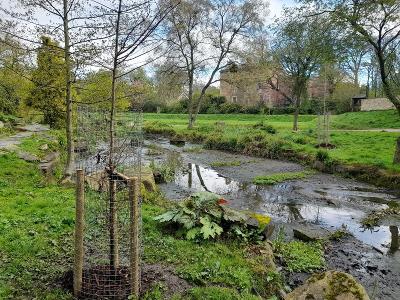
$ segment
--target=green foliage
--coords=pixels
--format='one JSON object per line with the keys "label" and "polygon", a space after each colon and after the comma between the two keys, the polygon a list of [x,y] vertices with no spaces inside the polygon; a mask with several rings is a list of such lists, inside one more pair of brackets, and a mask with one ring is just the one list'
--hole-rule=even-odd
{"label": "green foliage", "polygon": [[310,272],[310,273],[325,267],[325,261],[323,255],[324,253],[322,244],[318,242],[313,242],[307,243],[300,241],[292,241],[287,243],[280,240],[277,240],[273,243],[276,253],[281,256],[286,266],[286,269],[291,272]]}
{"label": "green foliage", "polygon": [[[110,109],[110,98],[112,82],[112,75],[110,71],[106,70],[99,70],[94,72],[89,73],[80,83],[83,88],[79,90],[78,96],[83,103],[91,103],[96,106],[105,109]],[[130,102],[126,95],[132,92],[129,89],[128,83],[121,80],[117,82],[116,92],[117,90],[116,99],[116,107],[121,110],[129,108],[131,103]]]}
{"label": "green foliage", "polygon": [[260,239],[261,232],[268,222],[263,224],[258,228],[250,228],[246,223],[248,216],[242,213],[232,209],[226,206],[227,201],[223,199],[218,195],[206,192],[201,192],[193,195],[184,201],[180,202],[173,208],[155,218],[158,222],[169,224],[178,224],[179,232],[189,240],[196,240],[201,239],[206,240],[211,238],[213,239],[224,233],[237,237],[244,240],[255,239]]}
{"label": "green foliage", "polygon": [[188,299],[193,300],[201,300],[205,299],[214,300],[258,300],[262,298],[246,293],[240,293],[236,290],[231,288],[219,287],[207,287],[205,288],[194,288],[189,291]]}
{"label": "green foliage", "polygon": [[65,118],[65,64],[62,51],[57,43],[53,41],[48,37],[42,37],[42,43],[37,53],[37,67],[32,74],[34,85],[31,91],[27,104],[41,111],[44,116],[44,122],[54,128],[60,128],[64,126]]}
{"label": "green foliage", "polygon": [[324,162],[328,160],[329,158],[329,153],[325,150],[318,150],[318,152],[316,154],[316,159],[321,162]]}
{"label": "green foliage", "polygon": [[264,176],[258,176],[253,179],[253,183],[257,184],[258,185],[273,185],[282,182],[290,180],[303,179],[315,173],[311,171],[303,171],[301,172],[290,172],[280,173]]}
{"label": "green foliage", "polygon": [[277,131],[276,130],[273,126],[269,124],[265,124],[264,121],[260,121],[262,122],[259,122],[254,125],[253,124],[253,128],[262,130],[267,132],[268,133],[272,134],[276,134]]}
{"label": "green foliage", "polygon": [[169,152],[165,160],[160,164],[155,164],[154,160],[152,160],[149,167],[154,171],[152,172],[159,172],[164,180],[166,181],[164,182],[170,182],[174,180],[177,170],[182,166],[182,162],[181,158],[179,154],[175,152]]}

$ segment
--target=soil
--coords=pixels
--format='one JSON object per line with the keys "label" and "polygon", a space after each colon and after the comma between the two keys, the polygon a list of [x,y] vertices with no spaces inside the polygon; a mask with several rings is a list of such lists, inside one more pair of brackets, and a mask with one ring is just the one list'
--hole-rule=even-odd
{"label": "soil", "polygon": [[[129,272],[126,267],[122,267],[117,270],[111,270],[109,266],[98,266],[89,270],[84,270],[83,279],[83,283],[81,299],[127,299],[130,294],[129,276]],[[164,295],[167,299],[171,298],[175,293],[183,294],[192,287],[191,285],[175,274],[174,270],[170,267],[166,267],[160,264],[143,264],[141,278],[141,294],[143,295],[150,291],[156,286],[160,286]],[[59,283],[63,288],[72,292],[73,288],[73,275],[72,271],[68,271],[60,278]]]}

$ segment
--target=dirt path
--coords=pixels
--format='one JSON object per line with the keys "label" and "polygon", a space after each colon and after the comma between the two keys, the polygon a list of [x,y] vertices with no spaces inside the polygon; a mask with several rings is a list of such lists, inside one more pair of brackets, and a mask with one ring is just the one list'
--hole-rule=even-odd
{"label": "dirt path", "polygon": [[31,124],[23,126],[17,127],[17,130],[21,132],[14,135],[8,137],[2,138],[0,138],[0,149],[8,150],[12,150],[16,148],[16,146],[20,144],[22,140],[33,135],[33,134],[48,131],[49,129],[47,126],[39,124]]}

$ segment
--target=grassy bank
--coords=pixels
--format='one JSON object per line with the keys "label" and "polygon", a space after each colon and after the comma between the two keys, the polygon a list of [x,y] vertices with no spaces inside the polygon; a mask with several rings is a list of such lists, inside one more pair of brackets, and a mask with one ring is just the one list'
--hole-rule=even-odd
{"label": "grassy bank", "polygon": [[[36,163],[29,163],[19,159],[14,152],[0,154],[0,299],[72,299],[72,294],[61,285],[73,263],[74,193],[74,189],[45,182]],[[186,292],[169,295],[173,299],[228,299],[237,300],[268,299],[276,294],[281,285],[281,276],[266,264],[262,245],[250,245],[231,240],[193,242],[176,237],[161,227],[153,218],[165,210],[161,205],[146,203],[143,207],[143,259],[146,264],[156,264],[171,270],[180,277],[186,280],[190,286]],[[167,287],[162,284],[155,284],[142,298],[158,300],[166,299]],[[44,140],[33,137],[24,141],[21,146],[25,151],[40,154],[37,149]]]}
{"label": "grassy bank", "polygon": [[376,172],[370,176],[375,177],[377,172],[384,171],[386,175],[397,182],[393,177],[400,172],[400,166],[392,164],[396,140],[400,133],[375,131],[351,131],[355,129],[366,130],[374,128],[400,128],[400,121],[395,111],[384,111],[382,112],[367,112],[349,113],[332,117],[332,128],[337,130],[331,131],[331,142],[335,147],[329,150],[318,149],[317,116],[300,116],[299,123],[300,132],[291,132],[293,116],[289,115],[268,116],[264,115],[200,115],[194,129],[187,129],[187,116],[172,114],[145,114],[145,131],[152,133],[158,133],[181,137],[190,140],[204,143],[206,147],[210,148],[237,152],[264,157],[289,159],[307,163],[313,165],[321,155],[325,158],[319,162],[324,164],[326,168],[334,170],[333,166],[344,166],[358,169],[353,173],[363,173],[365,168],[367,173],[371,173],[370,167]]}

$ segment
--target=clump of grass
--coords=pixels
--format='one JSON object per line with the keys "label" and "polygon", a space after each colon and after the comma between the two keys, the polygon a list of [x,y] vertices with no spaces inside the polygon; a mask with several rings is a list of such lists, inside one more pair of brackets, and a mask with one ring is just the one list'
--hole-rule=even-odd
{"label": "clump of grass", "polygon": [[184,147],[183,152],[194,153],[200,153],[204,151],[204,148],[201,146],[192,146],[194,147],[185,148]]}
{"label": "clump of grass", "polygon": [[380,221],[387,216],[400,215],[400,207],[397,202],[389,202],[389,207],[378,211],[374,211],[366,216],[361,221],[362,226],[366,228],[373,228],[379,225]]}
{"label": "clump of grass", "polygon": [[235,166],[239,166],[243,163],[242,162],[238,160],[234,160],[232,161],[216,161],[212,163],[211,164],[212,167],[224,167]]}
{"label": "clump of grass", "polygon": [[275,134],[277,133],[277,131],[272,125],[264,123],[264,121],[260,121],[253,125],[253,128],[262,130],[268,132],[266,133]]}
{"label": "clump of grass", "polygon": [[307,242],[297,241],[285,242],[278,240],[273,243],[276,253],[281,256],[286,266],[286,269],[291,272],[312,272],[316,270],[323,269],[325,266],[325,261],[323,255],[323,245],[319,242],[313,242],[305,243]]}
{"label": "clump of grass", "polygon": [[345,225],[344,226],[343,224],[341,228],[336,230],[330,234],[329,239],[329,240],[340,241],[342,239],[352,235],[347,229]]}
{"label": "clump of grass", "polygon": [[272,185],[289,180],[302,179],[314,174],[314,172],[310,171],[302,171],[300,172],[286,172],[263,176],[258,176],[253,179],[253,183],[259,185]]}

